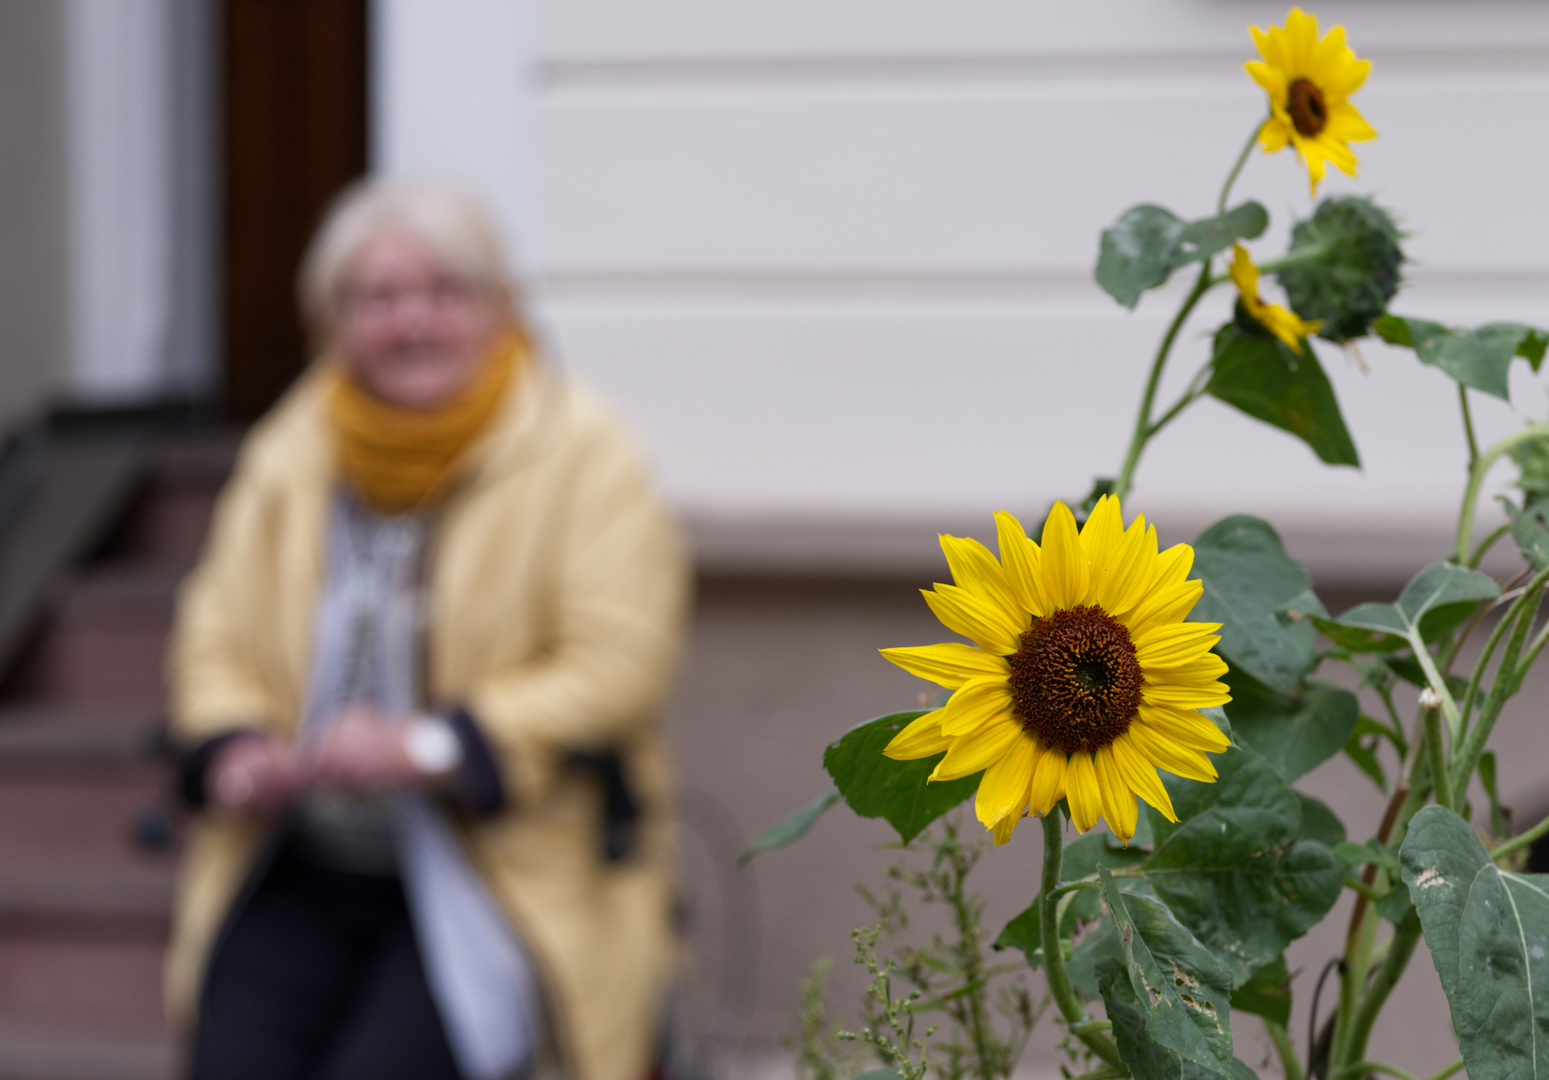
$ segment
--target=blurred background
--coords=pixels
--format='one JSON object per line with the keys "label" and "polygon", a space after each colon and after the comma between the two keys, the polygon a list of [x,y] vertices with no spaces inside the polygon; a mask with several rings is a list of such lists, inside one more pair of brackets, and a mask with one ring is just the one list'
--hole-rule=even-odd
{"label": "blurred background", "polygon": [[[175,1054],[160,1020],[159,969],[178,837],[153,739],[162,706],[161,651],[176,583],[192,562],[237,440],[307,362],[294,302],[294,268],[319,213],[339,187],[368,171],[457,177],[499,208],[553,362],[603,389],[635,427],[689,531],[700,569],[694,643],[670,718],[684,788],[686,911],[694,955],[678,1023],[699,1076],[787,1076],[796,983],[818,955],[835,956],[834,1001],[854,1016],[849,930],[871,917],[852,884],[879,885],[888,828],[836,811],[801,845],[735,869],[735,856],[758,831],[826,789],[821,747],[855,722],[916,703],[921,686],[876,657],[876,647],[942,639],[914,589],[944,576],[935,533],[987,534],[991,509],[1040,514],[1117,468],[1149,355],[1178,298],[1167,289],[1126,313],[1092,284],[1098,231],[1137,201],[1202,216],[1265,101],[1240,66],[1253,52],[1246,25],[1282,21],[1285,5],[1244,0],[745,0],[0,0],[0,631],[0,1079],[169,1076]],[[1541,196],[1549,97],[1549,8],[1516,0],[1332,0],[1313,9],[1375,64],[1357,104],[1382,137],[1360,147],[1360,181],[1332,172],[1322,192],[1372,192],[1401,216],[1413,261],[1394,311],[1469,325],[1503,318],[1549,326],[1549,202]],[[1455,395],[1444,376],[1376,343],[1347,353],[1319,343],[1365,467],[1330,471],[1301,444],[1205,399],[1149,455],[1131,501],[1178,541],[1231,510],[1267,516],[1311,571],[1330,609],[1393,594],[1416,567],[1446,553],[1465,471]],[[1456,1055],[1432,967],[1418,960],[1374,1043],[1375,1056],[1426,1074]],[[1503,793],[1524,818],[1549,807],[1541,703],[1548,685],[1526,691],[1499,730]],[[1260,262],[1281,253],[1291,221],[1311,211],[1304,170],[1287,154],[1252,158],[1236,190],[1268,206],[1275,224],[1252,248]],[[1032,898],[1037,841],[1021,834],[979,872],[992,933]],[[1302,785],[1339,808],[1364,840],[1382,804],[1341,758]],[[1515,366],[1512,406],[1474,397],[1483,441],[1547,411],[1541,381]],[[1307,982],[1339,945],[1339,916],[1292,951],[1304,1032]],[[1224,298],[1186,327],[1175,366],[1185,379],[1226,313]],[[1056,1038],[1041,1029],[1025,1068],[1054,1076]],[[1258,1068],[1267,1051],[1254,1023],[1241,1026],[1239,1057]]]}

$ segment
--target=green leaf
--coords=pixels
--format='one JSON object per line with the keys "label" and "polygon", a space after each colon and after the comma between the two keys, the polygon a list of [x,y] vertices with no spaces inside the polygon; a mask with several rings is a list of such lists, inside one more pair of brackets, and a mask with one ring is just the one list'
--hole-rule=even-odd
{"label": "green leaf", "polygon": [[837,788],[832,788],[807,805],[762,832],[738,859],[738,866],[745,865],[758,854],[794,843],[805,835],[825,812],[843,798]]}
{"label": "green leaf", "polygon": [[1346,831],[1342,822],[1330,807],[1314,797],[1297,792],[1302,810],[1302,825],[1301,836],[1306,839],[1315,840],[1330,848],[1346,840]]}
{"label": "green leaf", "polygon": [[1373,838],[1363,845],[1347,841],[1336,845],[1333,850],[1336,855],[1352,867],[1356,867],[1372,863],[1389,870],[1399,871],[1398,857],[1388,848]]}
{"label": "green leaf", "polygon": [[1288,1025],[1292,1002],[1290,975],[1282,955],[1265,966],[1255,969],[1247,982],[1233,990],[1231,997],[1231,1008],[1236,1011],[1255,1014],[1282,1025]]}
{"label": "green leaf", "polygon": [[1385,735],[1377,725],[1367,717],[1361,716],[1358,720],[1344,749],[1347,756],[1380,787],[1386,788],[1385,772],[1376,753],[1376,747]]}
{"label": "green leaf", "polygon": [[1247,202],[1218,217],[1187,223],[1165,208],[1147,203],[1127,210],[1112,227],[1103,231],[1095,277],[1099,285],[1123,306],[1133,309],[1145,291],[1164,284],[1175,271],[1188,263],[1205,260],[1230,245],[1235,239],[1258,237],[1268,224],[1267,212],[1256,202]]}
{"label": "green leaf", "polygon": [[1067,964],[1067,972],[1073,987],[1085,1001],[1094,1001],[1102,996],[1098,978],[1098,970],[1105,961],[1116,961],[1122,966],[1124,959],[1123,951],[1111,920],[1104,919],[1088,932],[1074,948]]}
{"label": "green leaf", "polygon": [[1407,648],[1407,641],[1402,637],[1346,626],[1337,620],[1314,616],[1311,620],[1319,631],[1337,647],[1356,654],[1389,652]]}
{"label": "green leaf", "polygon": [[1549,503],[1540,496],[1531,496],[1528,505],[1520,509],[1508,499],[1501,499],[1510,524],[1512,536],[1523,558],[1531,564],[1534,570],[1541,570],[1549,566]]}
{"label": "green leaf", "polygon": [[[1062,857],[1061,882],[1068,883],[1090,877],[1102,866],[1113,868],[1135,866],[1144,859],[1144,853],[1136,849],[1113,846],[1111,833],[1093,831],[1066,846]],[[1040,909],[1042,897],[1040,890],[1030,906],[1011,920],[1002,930],[993,943],[994,949],[1017,948],[1025,954],[1030,967],[1036,968],[1042,965]],[[1082,924],[1097,919],[1101,913],[1101,903],[1095,891],[1078,891],[1064,911],[1060,926],[1061,934],[1070,935]]]}
{"label": "green leaf", "polygon": [[1344,421],[1334,391],[1310,345],[1300,355],[1273,336],[1248,333],[1231,321],[1216,333],[1211,374],[1206,391],[1243,412],[1302,439],[1324,463],[1360,467],[1359,457]]}
{"label": "green leaf", "polygon": [[1470,1080],[1517,1080],[1549,1074],[1549,875],[1520,875],[1497,869],[1471,825],[1450,810],[1434,806],[1422,809],[1411,822],[1401,853],[1403,874],[1452,1013],[1453,1025]]}
{"label": "green leaf", "polygon": [[1492,323],[1472,330],[1453,328],[1424,320],[1387,315],[1374,321],[1373,328],[1386,342],[1412,349],[1421,362],[1438,368],[1459,383],[1509,401],[1509,368],[1513,357],[1525,358],[1535,373],[1539,370],[1549,339],[1549,332],[1518,323]]}
{"label": "green leaf", "polygon": [[1498,598],[1501,592],[1499,585],[1491,577],[1478,571],[1443,562],[1426,567],[1411,580],[1399,597],[1398,607],[1408,620],[1419,627],[1422,640],[1432,642],[1458,625],[1474,611],[1479,601]]}
{"label": "green leaf", "polygon": [[[1116,1001],[1133,1026],[1133,1013],[1138,1010],[1144,1035],[1152,1051],[1140,1056],[1149,1072],[1168,1054],[1222,1076],[1230,1075],[1233,1046],[1230,1022],[1232,971],[1186,929],[1163,904],[1142,895],[1121,893],[1107,868],[1100,870],[1101,890],[1123,952],[1123,966],[1109,959],[1098,966],[1098,982],[1117,1030],[1121,1021],[1112,1008]],[[1127,991],[1114,994],[1116,985]]]}
{"label": "green leaf", "polygon": [[904,1074],[896,1068],[882,1068],[860,1074],[853,1080],[904,1080]]}
{"label": "green leaf", "polygon": [[1443,562],[1426,567],[1408,583],[1395,604],[1372,602],[1359,604],[1334,620],[1341,626],[1405,637],[1413,647],[1415,637],[1424,642],[1434,641],[1468,617],[1480,601],[1499,598],[1500,586],[1486,574]]}
{"label": "green leaf", "polygon": [[1195,540],[1193,575],[1204,581],[1204,591],[1190,618],[1194,620],[1222,623],[1218,648],[1235,673],[1245,673],[1272,690],[1284,692],[1297,685],[1314,664],[1316,633],[1311,620],[1287,620],[1280,615],[1292,601],[1305,605],[1312,583],[1305,570],[1287,555],[1278,535],[1268,521],[1245,515],[1233,515],[1213,524]]}
{"label": "green leaf", "polygon": [[1295,688],[1291,694],[1278,694],[1233,684],[1233,700],[1225,708],[1238,739],[1264,758],[1287,782],[1296,780],[1343,750],[1358,721],[1359,703],[1355,695],[1337,686],[1311,681],[1303,688]]}
{"label": "green leaf", "polygon": [[1164,779],[1181,823],[1163,829],[1152,812],[1158,847],[1142,865],[1147,881],[1183,924],[1235,970],[1239,980],[1246,980],[1252,970],[1271,962],[1292,941],[1303,935],[1327,913],[1340,896],[1347,868],[1322,842],[1302,838],[1302,801],[1281,776],[1259,756],[1236,746],[1213,758],[1220,774],[1217,783],[1205,784],[1168,775]]}
{"label": "green leaf", "polygon": [[908,843],[932,822],[973,795],[983,773],[951,781],[927,783],[927,778],[942,756],[900,762],[883,756],[883,749],[902,729],[925,712],[913,711],[887,715],[859,725],[828,746],[822,761],[848,805],[860,816],[886,819],[898,832],[903,843]]}

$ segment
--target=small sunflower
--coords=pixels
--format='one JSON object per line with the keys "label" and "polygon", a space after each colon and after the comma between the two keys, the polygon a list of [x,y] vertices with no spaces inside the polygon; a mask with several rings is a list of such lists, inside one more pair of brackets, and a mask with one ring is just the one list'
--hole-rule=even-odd
{"label": "small sunflower", "polygon": [[1245,249],[1239,244],[1234,244],[1234,257],[1228,272],[1237,287],[1244,310],[1270,333],[1300,354],[1304,352],[1304,340],[1322,326],[1321,321],[1304,321],[1293,312],[1281,306],[1263,301],[1258,294],[1259,270],[1252,262]]}
{"label": "small sunflower", "polygon": [[915,759],[947,752],[929,779],[951,780],[985,770],[976,797],[976,814],[999,844],[1006,842],[1025,812],[1046,815],[1065,797],[1076,829],[1086,831],[1104,816],[1113,832],[1127,843],[1138,825],[1137,795],[1171,820],[1178,820],[1156,768],[1209,783],[1218,775],[1206,752],[1224,752],[1230,740],[1198,709],[1227,703],[1226,664],[1211,652],[1219,625],[1184,621],[1203,591],[1202,581],[1188,579],[1194,552],[1184,544],[1159,553],[1156,530],[1140,516],[1126,530],[1117,498],[1104,496],[1079,533],[1072,512],[1057,502],[1044,525],[1041,545],[1032,541],[1014,515],[996,513],[1000,559],[974,539],[940,537],[955,583],[922,592],[940,622],[974,642],[881,650],[888,661],[954,692],[944,706],[913,721],[883,751],[894,759]]}
{"label": "small sunflower", "polygon": [[1307,165],[1313,194],[1324,175],[1326,162],[1331,162],[1351,177],[1356,176],[1357,160],[1348,143],[1376,138],[1377,134],[1346,99],[1364,83],[1371,65],[1369,60],[1358,59],[1347,45],[1343,26],[1334,26],[1320,42],[1316,18],[1293,7],[1283,28],[1273,26],[1267,31],[1249,27],[1263,60],[1245,63],[1246,71],[1268,93],[1271,115],[1262,125],[1258,137],[1266,154],[1293,144]]}

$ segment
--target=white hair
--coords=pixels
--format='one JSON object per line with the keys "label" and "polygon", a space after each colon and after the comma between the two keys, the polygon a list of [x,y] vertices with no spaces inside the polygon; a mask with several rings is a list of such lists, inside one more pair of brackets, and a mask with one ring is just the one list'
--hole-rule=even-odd
{"label": "white hair", "polygon": [[385,231],[403,232],[426,244],[447,265],[474,285],[491,290],[513,321],[517,321],[514,284],[497,223],[486,204],[474,194],[453,184],[428,180],[366,179],[352,184],[336,197],[306,251],[298,276],[298,292],[302,310],[316,342],[323,345],[337,329],[347,276],[362,246]]}

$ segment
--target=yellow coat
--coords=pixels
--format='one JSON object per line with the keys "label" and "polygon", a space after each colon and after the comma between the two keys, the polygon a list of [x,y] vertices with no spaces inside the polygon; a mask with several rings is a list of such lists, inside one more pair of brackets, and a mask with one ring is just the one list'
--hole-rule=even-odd
{"label": "yellow coat", "polygon": [[[428,705],[467,705],[497,755],[512,805],[501,814],[460,826],[467,854],[525,941],[539,970],[560,1067],[572,1080],[642,1080],[648,1073],[675,953],[672,929],[674,838],[666,751],[656,718],[677,661],[688,588],[680,537],[615,421],[589,396],[531,364],[514,382],[488,433],[471,449],[464,479],[446,501],[426,558],[430,616],[425,662]],[[173,733],[189,743],[234,727],[261,727],[286,740],[295,734],[309,676],[314,609],[324,563],[325,530],[335,471],[321,382],[314,371],[250,435],[218,506],[203,559],[181,592],[169,660]],[[192,1021],[208,954],[263,841],[263,828],[202,817],[193,827],[181,876],[166,975],[169,1010],[180,1023]],[[604,861],[598,840],[602,797],[596,778],[564,766],[570,750],[616,750],[643,809],[638,853],[622,863]]]}

